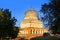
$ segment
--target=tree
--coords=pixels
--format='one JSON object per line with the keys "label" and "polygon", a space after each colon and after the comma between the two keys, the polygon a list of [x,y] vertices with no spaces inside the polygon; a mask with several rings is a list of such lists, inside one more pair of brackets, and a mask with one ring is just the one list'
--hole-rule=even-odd
{"label": "tree", "polygon": [[19,31],[19,27],[14,27],[13,30],[13,36],[11,37],[16,38],[17,36]]}
{"label": "tree", "polygon": [[17,26],[15,26],[17,19],[14,19],[16,18],[11,16],[11,11],[10,13],[9,9],[4,9],[2,10],[1,8],[0,13],[0,37],[7,37],[7,36],[12,38],[14,36],[15,32],[13,31],[17,31],[13,29]]}
{"label": "tree", "polygon": [[44,15],[43,20],[46,21],[47,21],[47,26],[49,26],[49,30],[51,30],[53,32],[51,33],[58,34],[56,33],[60,34],[59,30],[60,32],[60,20],[59,22],[60,18],[60,5],[59,7],[60,3],[60,0],[50,0],[50,1],[47,5],[46,3],[42,5],[41,13],[42,11]]}
{"label": "tree", "polygon": [[2,16],[3,12],[2,14],[2,9],[0,9],[0,38],[2,33],[3,33],[2,30],[3,26],[2,24],[3,18],[2,20],[3,16],[2,18],[3,14]]}

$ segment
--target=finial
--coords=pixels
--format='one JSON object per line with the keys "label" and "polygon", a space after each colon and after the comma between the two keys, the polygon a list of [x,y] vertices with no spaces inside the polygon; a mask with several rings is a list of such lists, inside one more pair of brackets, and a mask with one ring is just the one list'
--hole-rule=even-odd
{"label": "finial", "polygon": [[33,10],[31,6],[30,9],[31,10]]}

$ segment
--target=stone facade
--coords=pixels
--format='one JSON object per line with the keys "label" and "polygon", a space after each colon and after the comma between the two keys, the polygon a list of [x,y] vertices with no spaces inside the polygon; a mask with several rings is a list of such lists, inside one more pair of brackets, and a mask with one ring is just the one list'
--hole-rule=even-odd
{"label": "stone facade", "polygon": [[38,36],[43,36],[43,33],[47,33],[48,32],[48,28],[43,28],[43,25],[41,20],[38,20],[38,15],[36,11],[31,8],[29,10],[25,12],[24,20],[22,21],[21,21],[20,25],[20,29],[18,35],[18,37],[29,38],[35,37]]}

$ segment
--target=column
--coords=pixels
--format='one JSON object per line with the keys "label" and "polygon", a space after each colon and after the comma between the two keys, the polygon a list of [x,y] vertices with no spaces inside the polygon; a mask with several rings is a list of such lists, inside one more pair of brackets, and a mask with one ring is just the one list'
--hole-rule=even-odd
{"label": "column", "polygon": [[39,34],[39,30],[37,30],[37,34]]}
{"label": "column", "polygon": [[42,35],[42,31],[41,29],[41,33]]}
{"label": "column", "polygon": [[34,32],[36,35],[36,28]]}
{"label": "column", "polygon": [[28,34],[28,30],[27,29],[26,34]]}
{"label": "column", "polygon": [[39,34],[41,34],[41,30],[39,30]]}
{"label": "column", "polygon": [[32,34],[34,34],[34,30],[32,28]]}
{"label": "column", "polygon": [[27,30],[26,31],[25,29],[24,34],[27,34]]}
{"label": "column", "polygon": [[42,29],[42,33],[43,35],[43,31]]}
{"label": "column", "polygon": [[43,32],[44,34],[44,29]]}
{"label": "column", "polygon": [[43,35],[43,31],[42,29],[42,33]]}
{"label": "column", "polygon": [[42,34],[42,30],[40,30],[40,34]]}

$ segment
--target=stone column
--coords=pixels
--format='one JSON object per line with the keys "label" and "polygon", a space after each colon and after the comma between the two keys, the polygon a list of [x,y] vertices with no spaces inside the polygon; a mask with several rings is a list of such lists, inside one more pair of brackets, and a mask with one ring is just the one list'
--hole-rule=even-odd
{"label": "stone column", "polygon": [[34,32],[36,35],[36,28]]}
{"label": "stone column", "polygon": [[43,35],[43,31],[42,29],[42,33]]}
{"label": "stone column", "polygon": [[32,28],[32,34],[34,34],[34,30]]}
{"label": "stone column", "polygon": [[39,30],[37,30],[37,34],[39,34]]}
{"label": "stone column", "polygon": [[42,30],[40,30],[40,34],[42,34]]}
{"label": "stone column", "polygon": [[26,34],[28,34],[28,30],[27,29]]}
{"label": "stone column", "polygon": [[40,31],[39,29],[39,33],[40,35]]}
{"label": "stone column", "polygon": [[42,29],[42,33],[43,35],[43,31]]}
{"label": "stone column", "polygon": [[41,31],[40,29],[40,33],[41,35]]}

